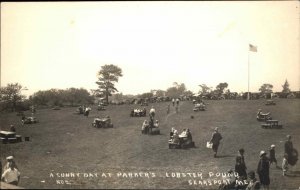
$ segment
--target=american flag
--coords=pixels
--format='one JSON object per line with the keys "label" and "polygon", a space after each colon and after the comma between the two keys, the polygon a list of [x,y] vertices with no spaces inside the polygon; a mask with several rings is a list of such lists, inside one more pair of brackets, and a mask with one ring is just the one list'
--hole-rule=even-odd
{"label": "american flag", "polygon": [[256,52],[257,52],[257,46],[255,46],[251,44],[249,44],[249,51]]}

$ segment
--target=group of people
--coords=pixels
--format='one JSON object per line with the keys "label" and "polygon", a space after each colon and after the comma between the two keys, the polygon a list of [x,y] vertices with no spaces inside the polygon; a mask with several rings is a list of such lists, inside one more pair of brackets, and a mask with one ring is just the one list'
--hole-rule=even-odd
{"label": "group of people", "polygon": [[[0,161],[1,173],[1,181],[3,181],[9,184],[15,185],[19,185],[18,184],[20,180],[20,173],[16,164],[14,160],[13,156],[9,156],[6,158],[7,162],[2,171],[2,165]],[[3,174],[2,172],[3,170]]]}
{"label": "group of people", "polygon": [[190,129],[183,129],[183,130],[179,135],[179,132],[174,128],[172,128],[170,132],[170,137],[169,142],[174,143],[172,144],[177,144],[179,145],[184,143],[189,144],[193,142],[192,139],[192,135],[190,131]]}
{"label": "group of people", "polygon": [[[259,182],[255,177],[255,174],[252,170],[252,176],[248,176],[250,178],[255,179],[256,183],[255,188],[252,189],[257,189],[261,186],[265,189],[269,188],[270,181],[269,172],[270,167],[273,162],[276,166],[276,168],[280,168],[277,164],[277,162],[275,150],[275,146],[273,143],[270,147],[269,152],[269,156],[267,156],[267,152],[263,150],[261,151],[260,152],[260,160],[259,160],[256,172],[257,172],[259,178]],[[293,165],[293,163],[298,160],[297,159],[293,154],[294,149],[293,146],[290,135],[288,135],[284,147],[284,154],[281,167],[283,174],[281,175],[285,176],[288,170],[289,166],[289,165]],[[240,180],[247,180],[247,172],[246,173],[247,168],[245,163],[244,154],[245,151],[242,147],[238,152],[238,156],[236,157],[235,172],[237,172]]]}
{"label": "group of people", "polygon": [[130,115],[133,116],[146,116],[146,108],[145,107],[142,109],[132,109]]}
{"label": "group of people", "polygon": [[155,108],[152,106],[149,112],[149,123],[148,120],[145,120],[142,125],[142,134],[150,134],[152,133],[152,129],[154,128],[158,128],[159,126],[159,121],[157,120],[154,121],[155,115]]}
{"label": "group of people", "polygon": [[156,122],[150,122],[152,121],[151,119],[149,123],[148,120],[145,120],[142,125],[142,134],[151,134],[153,128],[158,128],[159,126],[159,121],[157,120],[154,121]]}
{"label": "group of people", "polygon": [[78,110],[79,112],[79,114],[84,114],[84,116],[88,117],[89,113],[91,110],[91,108],[84,105],[83,106],[79,106]]}
{"label": "group of people", "polygon": [[[271,144],[269,151],[269,156],[267,156],[267,152],[263,150],[260,153],[260,159],[258,163],[257,169],[257,173],[259,177],[259,183],[264,189],[268,189],[270,183],[269,172],[270,165],[274,163],[276,166],[276,168],[281,168],[277,166],[277,161],[275,151],[275,144]],[[295,149],[293,148],[293,144],[291,140],[291,136],[287,134],[287,139],[284,146],[284,154],[281,167],[282,171],[282,175],[285,176],[288,170],[289,165],[293,165],[297,162],[298,158],[295,154]],[[249,180],[252,181],[252,186],[255,180],[256,182],[255,173],[251,170],[251,175],[247,177],[247,169],[244,156],[245,151],[242,147],[241,149],[239,149],[237,157],[236,156],[235,172],[237,172],[240,180],[246,180],[249,178]],[[214,154],[214,157],[217,157],[218,148],[222,139],[222,135],[219,132],[217,127],[216,127],[209,143],[211,143]],[[177,130],[173,131],[172,127],[172,134],[177,134]],[[254,185],[257,186],[259,185]]]}

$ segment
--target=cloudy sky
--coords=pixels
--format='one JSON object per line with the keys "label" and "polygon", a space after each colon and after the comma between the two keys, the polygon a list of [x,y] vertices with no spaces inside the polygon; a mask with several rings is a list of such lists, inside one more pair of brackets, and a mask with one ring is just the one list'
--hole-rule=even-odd
{"label": "cloudy sky", "polygon": [[[227,82],[231,91],[246,92],[248,88],[248,59],[250,64],[250,91],[257,91],[263,83],[273,84],[273,91],[281,91],[283,84],[287,78],[292,90],[300,90],[299,25],[299,1],[233,2],[97,2],[47,3],[43,2],[25,3],[1,3],[1,86],[11,83],[18,82],[28,88],[27,94],[31,94],[39,90],[46,90],[52,88],[58,88],[62,89],[71,87],[91,89],[97,88],[96,82],[97,78],[96,74],[102,65],[109,64],[116,64],[123,70],[123,74],[116,86],[122,94],[135,94],[148,92],[152,89],[160,89],[165,90],[175,82],[184,83],[188,89],[194,92],[198,92],[200,83],[213,87],[222,82]],[[257,46],[258,52],[249,52],[249,43]]]}

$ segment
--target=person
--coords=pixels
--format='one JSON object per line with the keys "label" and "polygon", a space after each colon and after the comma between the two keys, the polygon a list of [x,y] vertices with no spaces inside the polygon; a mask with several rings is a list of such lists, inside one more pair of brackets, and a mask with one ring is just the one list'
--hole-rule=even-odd
{"label": "person", "polygon": [[172,139],[173,143],[178,144],[180,143],[179,134],[178,136],[178,131],[176,130],[174,130],[173,138]]}
{"label": "person", "polygon": [[257,172],[259,176],[260,182],[264,189],[269,189],[270,180],[269,175],[269,161],[267,157],[266,158],[267,153],[266,152],[262,150],[260,153],[260,158],[257,169]]}
{"label": "person", "polygon": [[179,99],[177,97],[176,101],[177,107],[179,104]]}
{"label": "person", "polygon": [[14,157],[13,156],[9,156],[7,157],[6,158],[7,162],[4,166],[3,171],[7,170],[8,168],[9,170],[9,164],[12,163],[14,164],[14,167],[18,169],[17,165],[14,160]]}
{"label": "person", "polygon": [[159,121],[157,119],[154,124],[154,127],[157,128],[159,127]]}
{"label": "person", "polygon": [[21,118],[22,126],[24,124],[26,117],[24,113],[23,112]]}
{"label": "person", "polygon": [[270,159],[269,157],[270,161],[269,159],[271,165],[273,162],[276,164],[276,169],[278,167],[277,164],[277,160],[275,156],[275,146],[276,145],[272,144],[269,151]]}
{"label": "person", "polygon": [[287,154],[287,160],[290,165],[290,163],[291,159],[292,160],[293,144],[291,140],[292,136],[291,138],[291,135],[287,135],[287,139],[284,145],[284,153]]}
{"label": "person", "polygon": [[174,134],[175,129],[176,128],[172,127],[170,133],[170,139],[172,139]]}
{"label": "person", "polygon": [[167,109],[167,114],[171,113],[170,112],[170,104],[168,104]]}
{"label": "person", "polygon": [[237,172],[238,173],[240,178],[245,179],[247,179],[247,174],[246,169],[247,169],[244,158],[244,152],[245,152],[243,148],[241,148],[240,150],[239,148],[238,155],[236,158],[235,172]]}
{"label": "person", "polygon": [[1,180],[4,180],[6,183],[14,185],[18,185],[18,183],[20,179],[20,173],[13,162],[10,162],[9,164],[9,168],[5,170],[1,177]]}
{"label": "person", "polygon": [[255,172],[254,171],[250,171],[248,174],[249,178],[249,180],[248,184],[246,188],[246,190],[259,190],[260,188],[260,182],[256,179],[255,174]]}
{"label": "person", "polygon": [[260,109],[258,109],[257,116],[263,115],[262,114],[262,110]]}
{"label": "person", "polygon": [[213,143],[212,148],[214,152],[214,156],[215,158],[217,157],[217,153],[220,142],[222,140],[222,136],[221,135],[218,131],[218,127],[216,127],[213,134],[212,133],[212,137],[210,141],[210,142],[212,145]]}
{"label": "person", "polygon": [[150,117],[154,117],[155,115],[155,110],[153,106],[152,106],[149,112],[150,116]]}
{"label": "person", "polygon": [[175,105],[175,99],[173,97],[172,102],[174,108]]}
{"label": "person", "polygon": [[148,130],[148,127],[149,125],[147,120],[145,120],[142,125],[142,134],[147,134]]}
{"label": "person", "polygon": [[147,112],[145,107],[144,106],[142,113],[143,116],[146,116],[146,112]]}
{"label": "person", "polygon": [[154,122],[153,117],[150,116],[149,126],[148,129],[148,133],[151,134],[152,133],[152,129],[154,126]]}
{"label": "person", "polygon": [[289,155],[285,154],[284,155],[282,163],[282,166],[283,176],[285,176],[287,171],[288,171],[288,159],[287,161],[288,156]]}
{"label": "person", "polygon": [[87,118],[91,109],[90,107],[86,107],[85,110],[85,115]]}
{"label": "person", "polygon": [[10,131],[12,132],[16,132],[16,129],[15,129],[14,125],[10,125]]}
{"label": "person", "polygon": [[187,128],[186,133],[187,139],[186,143],[188,144],[192,143],[192,135],[189,128],[188,130]]}

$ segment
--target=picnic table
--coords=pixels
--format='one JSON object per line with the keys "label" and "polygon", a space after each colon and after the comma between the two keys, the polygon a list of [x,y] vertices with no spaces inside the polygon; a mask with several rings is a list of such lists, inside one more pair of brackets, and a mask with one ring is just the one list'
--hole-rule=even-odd
{"label": "picnic table", "polygon": [[283,126],[281,124],[280,125],[278,120],[267,120],[266,123],[262,124],[261,125],[262,128],[264,128],[268,129],[269,128],[282,129]]}

